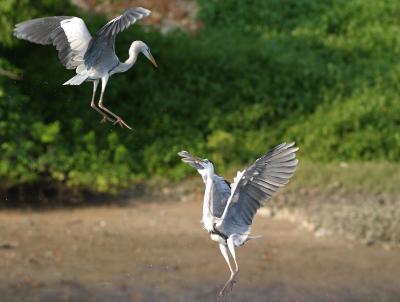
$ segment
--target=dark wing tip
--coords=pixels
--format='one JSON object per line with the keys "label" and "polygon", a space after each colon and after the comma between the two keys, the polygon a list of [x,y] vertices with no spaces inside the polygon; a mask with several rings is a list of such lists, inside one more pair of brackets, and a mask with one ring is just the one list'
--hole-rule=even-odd
{"label": "dark wing tip", "polygon": [[15,24],[13,31],[13,35],[18,38],[20,39],[24,39],[26,35],[24,34],[23,29],[24,23],[27,23],[25,22],[27,21]]}
{"label": "dark wing tip", "polygon": [[287,148],[292,148],[293,146],[294,152],[296,152],[300,149],[299,148],[293,140],[292,142],[291,142],[288,144],[286,144]]}
{"label": "dark wing tip", "polygon": [[13,36],[19,39],[23,38],[22,37],[20,33],[19,33],[17,28],[15,27],[13,31]]}
{"label": "dark wing tip", "polygon": [[151,13],[151,11],[142,7],[135,7],[137,8],[132,8],[129,10],[134,10],[140,13],[146,17],[150,15]]}
{"label": "dark wing tip", "polygon": [[289,151],[289,153],[294,153],[298,151],[299,149],[299,147],[295,145],[295,142],[292,142],[288,143],[284,142],[276,146],[265,154],[265,155],[258,159],[259,160],[264,158],[270,156],[276,155],[284,152],[287,153],[286,151]]}

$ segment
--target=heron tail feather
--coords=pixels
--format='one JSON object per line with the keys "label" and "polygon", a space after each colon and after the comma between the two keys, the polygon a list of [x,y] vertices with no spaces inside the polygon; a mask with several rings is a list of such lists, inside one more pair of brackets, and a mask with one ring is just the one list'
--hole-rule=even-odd
{"label": "heron tail feather", "polygon": [[63,85],[80,85],[86,80],[88,76],[84,74],[77,74],[77,75],[68,80],[67,82],[63,83]]}
{"label": "heron tail feather", "polygon": [[263,237],[262,235],[258,235],[254,236],[248,236],[246,240],[247,241],[257,239],[259,239]]}

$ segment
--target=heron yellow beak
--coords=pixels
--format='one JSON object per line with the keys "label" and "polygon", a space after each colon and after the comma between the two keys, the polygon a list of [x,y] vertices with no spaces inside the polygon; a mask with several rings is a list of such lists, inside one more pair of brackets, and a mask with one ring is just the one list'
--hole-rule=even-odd
{"label": "heron yellow beak", "polygon": [[157,68],[158,66],[154,58],[150,53],[148,58],[155,67]]}

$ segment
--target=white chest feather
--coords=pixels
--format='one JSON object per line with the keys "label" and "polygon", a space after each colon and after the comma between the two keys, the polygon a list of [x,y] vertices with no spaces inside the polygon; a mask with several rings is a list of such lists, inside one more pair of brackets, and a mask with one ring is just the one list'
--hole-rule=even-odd
{"label": "white chest feather", "polygon": [[217,234],[210,234],[210,238],[214,241],[222,244],[226,244],[226,240],[224,238]]}
{"label": "white chest feather", "polygon": [[214,220],[212,216],[207,215],[203,215],[203,218],[201,222],[202,222],[204,228],[209,232],[213,230]]}

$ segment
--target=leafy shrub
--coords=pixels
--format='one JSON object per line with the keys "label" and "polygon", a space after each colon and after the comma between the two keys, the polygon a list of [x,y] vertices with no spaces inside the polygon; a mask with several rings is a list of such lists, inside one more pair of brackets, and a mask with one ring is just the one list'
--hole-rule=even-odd
{"label": "leafy shrub", "polygon": [[[133,39],[141,39],[150,45],[160,67],[157,71],[141,56],[132,71],[112,77],[105,96],[105,104],[121,115],[135,130],[131,132],[111,125],[99,124],[100,116],[89,107],[92,88],[87,83],[79,87],[60,86],[74,74],[65,70],[57,60],[56,51],[51,47],[37,46],[10,38],[12,29],[9,25],[27,18],[55,14],[78,14],[67,2],[48,0],[37,6],[26,0],[12,2],[15,8],[0,3],[0,22],[7,25],[0,30],[0,39],[5,43],[0,48],[1,64],[21,71],[24,81],[15,81],[2,77],[0,81],[0,137],[2,152],[0,159],[0,178],[3,186],[36,181],[44,175],[73,187],[110,191],[156,175],[176,179],[181,178],[192,170],[180,163],[176,153],[184,149],[216,161],[220,172],[229,171],[231,166],[248,162],[271,147],[285,140],[296,140],[301,149],[299,158],[323,161],[353,160],[396,161],[400,158],[399,134],[400,48],[399,3],[392,1],[353,0],[349,1],[275,0],[245,2],[236,0],[200,0],[200,17],[205,27],[193,36],[177,31],[164,35],[152,30],[146,32],[137,25],[118,36],[117,51],[122,61],[127,57],[127,50]],[[106,21],[103,17],[89,15],[85,17],[92,33]]]}

